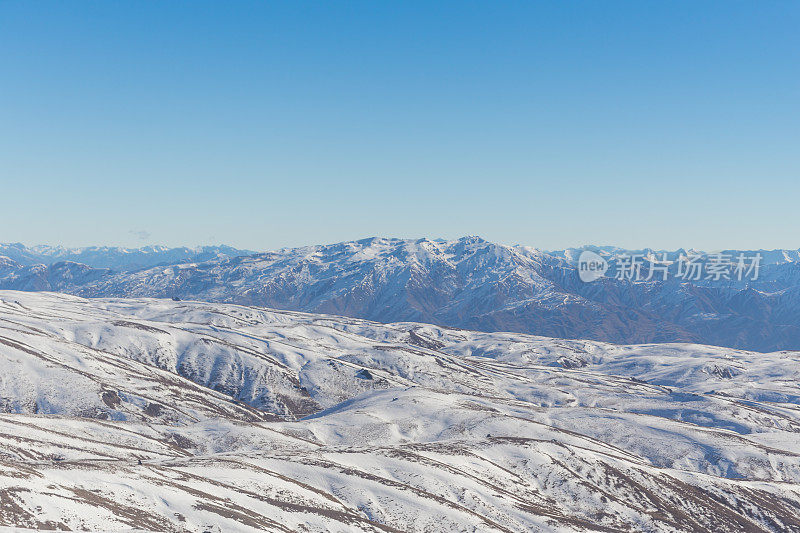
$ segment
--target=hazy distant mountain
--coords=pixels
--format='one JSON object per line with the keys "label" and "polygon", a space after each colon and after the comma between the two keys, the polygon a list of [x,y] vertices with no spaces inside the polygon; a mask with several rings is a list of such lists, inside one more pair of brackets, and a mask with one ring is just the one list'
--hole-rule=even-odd
{"label": "hazy distant mountain", "polygon": [[218,246],[187,247],[171,248],[163,246],[149,246],[138,248],[108,247],[98,247],[68,248],[42,245],[29,247],[19,243],[0,243],[0,256],[6,257],[23,266],[30,266],[38,264],[49,265],[60,262],[70,262],[81,263],[94,268],[104,268],[120,271],[126,271],[191,261],[206,261],[251,254],[255,252],[247,250],[241,250],[224,245]]}
{"label": "hazy distant mountain", "polygon": [[[673,277],[667,280],[635,283],[608,278],[585,284],[578,277],[576,262],[582,249],[547,252],[528,247],[498,245],[473,236],[452,241],[373,238],[351,242],[298,248],[199,262],[195,261],[130,272],[116,272],[60,262],[46,267],[25,266],[10,261],[0,262],[0,288],[31,290],[55,290],[93,297],[173,297],[342,315],[384,322],[415,321],[487,331],[507,331],[567,338],[583,338],[621,343],[695,342],[763,351],[800,348],[800,257],[797,250],[761,251],[764,265],[757,281],[707,280],[684,282]],[[612,260],[627,251],[609,247],[591,249]]]}

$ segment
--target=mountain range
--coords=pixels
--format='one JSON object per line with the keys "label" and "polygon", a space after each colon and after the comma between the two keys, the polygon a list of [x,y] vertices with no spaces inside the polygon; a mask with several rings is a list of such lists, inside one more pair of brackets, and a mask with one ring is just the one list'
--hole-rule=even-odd
{"label": "mountain range", "polygon": [[[0,245],[0,289],[65,292],[85,297],[150,297],[230,303],[345,316],[384,322],[412,321],[490,332],[505,331],[565,338],[581,338],[618,343],[691,342],[766,352],[800,348],[800,253],[796,250],[726,251],[730,256],[762,254],[763,262],[757,279],[682,280],[672,277],[664,281],[639,281],[607,277],[585,284],[578,275],[578,256],[588,249],[612,262],[632,251],[611,247],[592,247],[551,251],[493,243],[474,236],[450,241],[377,238],[256,253],[224,247],[166,249],[154,247],[138,250],[94,248],[76,250]],[[669,258],[698,251],[669,251]],[[661,256],[661,251],[641,250],[634,253]]]}
{"label": "mountain range", "polygon": [[48,265],[63,262],[80,263],[92,268],[122,271],[130,271],[162,265],[225,259],[255,253],[248,250],[243,250],[223,245],[217,246],[183,247],[149,246],[138,248],[99,246],[76,248],[42,245],[29,247],[19,243],[0,243],[0,255],[21,266]]}

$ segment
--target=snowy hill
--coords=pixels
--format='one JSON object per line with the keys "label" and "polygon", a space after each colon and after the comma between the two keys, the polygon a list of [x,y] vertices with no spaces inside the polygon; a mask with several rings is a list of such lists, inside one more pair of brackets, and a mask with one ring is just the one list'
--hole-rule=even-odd
{"label": "snowy hill", "polygon": [[568,341],[508,333],[483,333],[409,322],[382,324],[357,319],[222,304],[148,299],[83,299],[68,295],[0,291],[0,422],[0,526],[102,530],[199,531],[449,531],[800,531],[800,387],[800,355],[795,352],[756,353],[688,344],[622,346],[590,341]]}
{"label": "snowy hill", "polygon": [[[160,297],[225,302],[318,313],[329,313],[384,322],[415,321],[485,331],[508,331],[566,338],[584,338],[617,343],[692,342],[761,351],[800,349],[800,264],[797,251],[725,251],[728,256],[761,254],[764,262],[757,279],[706,279],[635,282],[607,277],[592,283],[581,282],[576,265],[582,249],[546,252],[527,247],[498,245],[472,236],[453,241],[384,239],[378,238],[204,261],[196,260],[133,271],[118,272],[71,262],[28,266],[0,257],[0,288],[39,291],[59,291],[87,297]],[[613,262],[631,251],[591,247],[594,251]],[[643,250],[637,253],[663,256],[662,252]],[[666,254],[672,261],[685,250]]]}

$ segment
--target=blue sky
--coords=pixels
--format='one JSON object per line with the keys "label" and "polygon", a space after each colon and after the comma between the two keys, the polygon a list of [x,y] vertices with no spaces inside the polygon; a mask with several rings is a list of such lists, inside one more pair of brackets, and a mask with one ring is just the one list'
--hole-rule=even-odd
{"label": "blue sky", "polygon": [[170,245],[224,243],[256,249],[345,240],[373,235],[448,238],[474,233],[499,242],[557,248],[592,243],[639,247],[755,248],[800,247],[796,221],[800,177],[800,2],[353,2],[32,2],[0,0],[0,185],[3,193],[0,240],[70,245],[163,243]]}

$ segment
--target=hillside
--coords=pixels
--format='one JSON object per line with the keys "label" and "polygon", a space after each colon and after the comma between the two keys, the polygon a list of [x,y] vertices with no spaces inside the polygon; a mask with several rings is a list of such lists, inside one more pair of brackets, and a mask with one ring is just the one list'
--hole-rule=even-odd
{"label": "hillside", "polygon": [[800,531],[800,457],[796,445],[800,428],[800,357],[796,352],[756,353],[688,344],[621,346],[588,341],[567,341],[517,334],[482,333],[415,323],[382,324],[356,319],[222,304],[143,299],[83,299],[68,295],[0,291],[0,395],[5,413],[0,418],[0,525],[34,528],[140,529],[154,531],[276,531],[305,530],[402,531]]}

